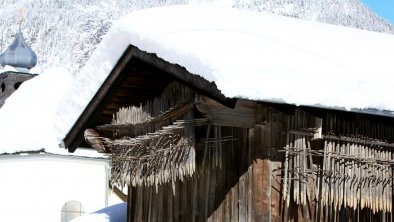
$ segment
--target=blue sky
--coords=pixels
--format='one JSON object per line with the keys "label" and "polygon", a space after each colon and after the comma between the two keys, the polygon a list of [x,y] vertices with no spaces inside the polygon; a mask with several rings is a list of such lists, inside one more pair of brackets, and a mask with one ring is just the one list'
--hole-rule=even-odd
{"label": "blue sky", "polygon": [[384,18],[394,25],[394,0],[360,0],[380,16]]}

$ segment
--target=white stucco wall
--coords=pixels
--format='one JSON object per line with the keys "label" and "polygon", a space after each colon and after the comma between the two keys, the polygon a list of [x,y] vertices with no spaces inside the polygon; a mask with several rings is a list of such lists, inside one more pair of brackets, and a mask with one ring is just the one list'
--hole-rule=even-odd
{"label": "white stucco wall", "polygon": [[108,186],[109,168],[107,160],[100,160],[62,156],[37,154],[24,156],[17,155],[9,156],[0,156],[0,221],[16,222],[23,221],[55,222],[60,221],[61,211],[64,204],[71,200],[75,200],[81,203],[87,213],[96,211],[108,205]]}

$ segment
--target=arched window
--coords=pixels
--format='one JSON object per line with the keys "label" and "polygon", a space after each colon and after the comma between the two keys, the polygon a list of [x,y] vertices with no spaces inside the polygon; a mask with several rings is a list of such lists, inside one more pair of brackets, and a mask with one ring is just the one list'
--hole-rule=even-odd
{"label": "arched window", "polygon": [[62,209],[61,214],[61,222],[67,222],[71,220],[84,214],[85,214],[85,211],[81,203],[80,203],[76,201],[70,201],[66,203],[65,203]]}
{"label": "arched window", "polygon": [[20,86],[22,83],[23,82],[18,82],[14,84],[14,87],[16,91]]}

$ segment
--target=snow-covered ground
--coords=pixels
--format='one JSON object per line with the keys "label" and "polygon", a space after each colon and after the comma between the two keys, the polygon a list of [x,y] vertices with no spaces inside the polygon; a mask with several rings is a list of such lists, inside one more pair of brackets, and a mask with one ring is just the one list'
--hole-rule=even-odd
{"label": "snow-covered ground", "polygon": [[72,220],[69,222],[126,222],[127,220],[127,203],[121,203],[119,204],[113,205],[90,214],[85,215]]}
{"label": "snow-covered ground", "polygon": [[393,74],[394,42],[394,35],[378,33],[279,16],[267,13],[259,13],[211,4],[195,6],[173,6],[142,10],[121,18],[108,33],[71,85],[57,112],[59,140],[71,127],[77,118],[99,88],[129,44],[134,45],[145,51],[155,53],[166,61],[183,66],[192,73],[198,74],[210,81],[214,81],[226,97],[240,97],[258,100],[283,102],[292,104],[330,107],[357,108],[371,108],[394,111],[394,90],[394,82],[390,81]]}

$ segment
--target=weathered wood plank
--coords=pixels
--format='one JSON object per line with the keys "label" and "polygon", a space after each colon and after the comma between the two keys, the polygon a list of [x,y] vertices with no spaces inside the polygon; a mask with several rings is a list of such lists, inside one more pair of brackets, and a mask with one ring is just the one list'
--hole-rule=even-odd
{"label": "weathered wood plank", "polygon": [[192,212],[190,206],[191,203],[190,203],[189,188],[188,190],[189,184],[189,180],[186,178],[184,178],[182,183],[180,184],[181,186],[181,192],[182,199],[181,203],[183,207],[182,206],[181,217],[181,221],[191,221],[190,215],[191,216],[192,216]]}
{"label": "weathered wood plank", "polygon": [[248,135],[249,140],[248,149],[248,161],[247,180],[247,221],[253,222],[254,220],[254,216],[253,207],[254,203],[253,194],[253,157],[253,147],[251,144],[250,138],[254,138],[254,129],[250,129]]}
{"label": "weathered wood plank", "polygon": [[262,168],[264,177],[262,179],[262,202],[263,212],[262,210],[264,221],[271,221],[271,195],[272,183],[271,154],[271,127],[270,122],[263,125],[255,125],[259,128],[260,134],[260,138],[255,139],[259,141],[258,143],[261,150],[262,156]]}
{"label": "weathered wood plank", "polygon": [[246,189],[247,207],[247,219],[245,219],[249,222],[253,222],[254,221],[253,208],[253,187],[253,168],[252,163],[248,168],[247,174],[246,185]]}
{"label": "weathered wood plank", "polygon": [[191,222],[193,222],[197,221],[198,213],[198,204],[197,193],[199,189],[200,191],[199,183],[198,185],[198,180],[195,178],[194,177],[190,183],[191,185],[190,189],[192,190],[189,192],[193,193],[191,195],[191,202],[190,200],[192,214],[191,217]]}
{"label": "weathered wood plank", "polygon": [[165,185],[166,187],[166,194],[168,203],[167,206],[167,217],[169,222],[173,222],[174,220],[174,210],[173,212],[174,204],[174,196],[175,194],[172,188],[170,183]]}
{"label": "weathered wood plank", "polygon": [[127,206],[127,212],[130,212],[127,215],[127,222],[131,222],[134,221],[135,211],[135,205],[136,193],[133,192],[133,188],[130,186],[128,186]]}
{"label": "weathered wood plank", "polygon": [[[164,208],[163,203],[164,202],[163,197],[163,190],[159,188],[158,191],[157,195],[155,196],[158,196],[157,205],[158,203],[157,209],[158,213],[157,211],[157,219],[155,220],[160,221],[165,221],[166,219],[163,215]],[[162,187],[161,185],[160,187]],[[154,199],[153,201],[155,201]]]}
{"label": "weathered wood plank", "polygon": [[283,205],[281,207],[282,193],[282,188],[284,181],[281,180],[281,174],[280,174],[282,167],[283,155],[279,155],[278,150],[286,146],[286,139],[287,135],[282,135],[281,132],[286,130],[287,124],[287,115],[274,111],[270,111],[270,126],[271,130],[270,141],[270,153],[269,158],[271,161],[271,175],[272,173],[271,182],[271,221],[276,222],[281,221],[281,212]]}
{"label": "weathered wood plank", "polygon": [[180,195],[181,195],[179,191],[179,181],[175,181],[177,182],[174,182],[175,189],[173,211],[173,221],[176,222],[180,221]]}
{"label": "weathered wood plank", "polygon": [[247,106],[242,106],[246,103],[237,103],[234,109],[229,108],[205,96],[201,96],[201,101],[197,105],[198,110],[204,114],[211,120],[213,125],[228,126],[238,127],[245,128],[252,128],[256,120],[256,111],[255,107],[249,107],[252,105],[247,102]]}
{"label": "weathered wood plank", "polygon": [[144,205],[145,205],[143,200],[144,194],[144,189],[142,187],[138,186],[137,188],[136,186],[137,196],[137,202],[135,203],[138,208],[137,214],[136,216],[136,220],[134,221],[143,221],[143,217]]}
{"label": "weathered wood plank", "polygon": [[239,221],[242,222],[246,222],[247,220],[247,206],[248,202],[247,197],[247,172],[241,176],[239,180],[238,193],[239,191]]}
{"label": "weathered wood plank", "polygon": [[253,201],[252,204],[252,208],[254,216],[253,216],[255,221],[262,221],[266,215],[264,215],[266,209],[264,209],[263,196],[263,178],[267,175],[263,175],[263,154],[261,140],[261,135],[262,131],[261,129],[261,125],[255,125],[255,127],[249,130],[249,144],[252,155],[252,176],[253,174],[252,183],[252,196]]}

